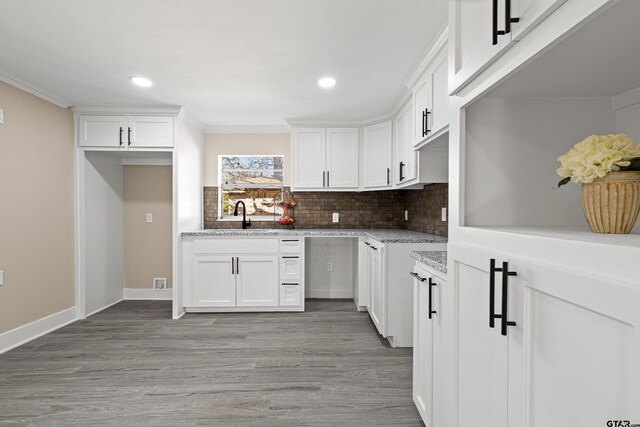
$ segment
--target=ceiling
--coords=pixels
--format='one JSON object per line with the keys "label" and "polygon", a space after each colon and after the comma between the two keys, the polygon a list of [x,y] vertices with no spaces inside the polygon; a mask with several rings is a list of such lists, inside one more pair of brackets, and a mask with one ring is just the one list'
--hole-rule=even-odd
{"label": "ceiling", "polygon": [[[136,105],[180,105],[207,126],[283,126],[286,119],[331,119],[345,121],[361,121],[390,112],[405,91],[404,84],[446,21],[447,2],[442,0],[38,0],[0,0],[0,73],[15,77],[68,104]],[[151,79],[155,86],[145,89],[133,86],[128,78],[139,74]],[[334,76],[338,83],[332,90],[321,90],[316,83],[324,75]]]}
{"label": "ceiling", "polygon": [[491,92],[487,97],[612,97],[640,86],[640,26],[637,21],[640,16],[640,0],[623,0],[538,57]]}

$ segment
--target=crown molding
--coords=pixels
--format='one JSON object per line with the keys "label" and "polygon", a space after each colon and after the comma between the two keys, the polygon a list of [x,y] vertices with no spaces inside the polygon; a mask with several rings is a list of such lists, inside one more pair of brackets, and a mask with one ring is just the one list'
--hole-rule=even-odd
{"label": "crown molding", "polygon": [[62,98],[48,92],[9,73],[0,70],[0,80],[12,86],[22,90],[28,93],[62,108],[66,108],[71,107],[72,103]]}
{"label": "crown molding", "polygon": [[633,89],[615,96],[612,99],[612,106],[614,110],[618,110],[635,104],[640,103],[640,87]]}
{"label": "crown molding", "polygon": [[160,106],[139,106],[117,105],[105,104],[107,105],[83,104],[72,106],[72,111],[76,114],[101,114],[112,115],[116,114],[121,115],[148,115],[161,116],[178,117],[182,109],[181,106],[172,105]]}
{"label": "crown molding", "polygon": [[229,134],[240,133],[252,134],[269,133],[290,133],[290,128],[287,126],[204,126],[204,134],[211,133]]}
{"label": "crown molding", "polygon": [[306,118],[302,119],[290,118],[286,118],[285,120],[290,127],[357,127],[362,126],[363,122],[361,121],[346,120],[326,118]]}
{"label": "crown molding", "polygon": [[447,46],[449,29],[448,22],[440,31],[435,39],[428,48],[425,53],[422,60],[410,75],[406,83],[406,88],[412,88],[421,77],[439,53]]}
{"label": "crown molding", "polygon": [[205,128],[204,124],[192,114],[183,108],[181,108],[179,112],[178,117],[186,122],[191,125],[200,132],[203,133]]}

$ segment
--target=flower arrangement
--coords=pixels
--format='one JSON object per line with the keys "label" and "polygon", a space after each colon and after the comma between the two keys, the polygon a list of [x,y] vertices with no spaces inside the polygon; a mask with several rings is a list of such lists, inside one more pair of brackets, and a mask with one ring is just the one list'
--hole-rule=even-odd
{"label": "flower arrangement", "polygon": [[601,178],[612,172],[627,171],[640,171],[640,144],[636,143],[623,134],[614,134],[610,135],[591,135],[575,145],[565,154],[557,159],[562,164],[556,171],[559,176],[563,178],[558,184],[558,188],[570,182],[588,184],[593,182],[597,178]]}

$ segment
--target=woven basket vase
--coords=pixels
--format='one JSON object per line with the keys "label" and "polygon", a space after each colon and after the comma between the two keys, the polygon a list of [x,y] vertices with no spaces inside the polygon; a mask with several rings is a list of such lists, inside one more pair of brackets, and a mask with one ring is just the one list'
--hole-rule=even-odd
{"label": "woven basket vase", "polygon": [[640,211],[640,171],[611,172],[604,177],[597,179],[592,183],[582,185],[582,204],[585,216],[591,231],[595,233],[627,234],[632,231]]}

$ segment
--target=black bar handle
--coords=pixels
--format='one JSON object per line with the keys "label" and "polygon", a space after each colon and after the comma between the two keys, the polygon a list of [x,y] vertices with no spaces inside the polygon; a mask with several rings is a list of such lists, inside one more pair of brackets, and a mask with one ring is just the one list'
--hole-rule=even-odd
{"label": "black bar handle", "polygon": [[426,278],[423,278],[416,273],[412,272],[409,272],[409,275],[413,277],[421,282],[423,282],[427,280]]}
{"label": "black bar handle", "polygon": [[122,146],[123,142],[123,127],[120,127],[119,130],[119,145]]}
{"label": "black bar handle", "polygon": [[239,257],[236,257],[236,274],[239,274],[240,273],[239,268]]}
{"label": "black bar handle", "polygon": [[132,145],[131,144],[131,132],[132,132],[130,127],[128,127],[128,146]]}
{"label": "black bar handle", "polygon": [[323,187],[327,186],[326,185],[326,171],[323,171]]}
{"label": "black bar handle", "polygon": [[372,246],[371,245],[370,243],[365,241],[364,244],[368,246]]}
{"label": "black bar handle", "polygon": [[299,286],[299,283],[282,283],[283,286]]}
{"label": "black bar handle", "polygon": [[427,110],[423,111],[422,126],[422,137],[425,137],[426,135],[426,111]]}
{"label": "black bar handle", "polygon": [[437,312],[432,309],[432,287],[437,286],[433,281],[431,277],[429,279],[429,288],[428,293],[429,291],[428,308],[429,312],[428,314],[428,318],[431,319],[433,314],[437,314]]}
{"label": "black bar handle", "polygon": [[497,45],[498,39],[498,31],[497,27],[498,23],[498,0],[492,0],[492,45]]}
{"label": "black bar handle", "polygon": [[234,262],[234,257],[232,257],[231,268],[232,266],[232,275],[235,275]]}
{"label": "black bar handle", "polygon": [[283,239],[280,241],[285,242],[299,242],[299,239]]}
{"label": "black bar handle", "polygon": [[326,172],[327,178],[327,187],[330,187],[330,171],[328,171]]}
{"label": "black bar handle", "polygon": [[405,178],[403,174],[403,171],[405,164],[404,162],[400,162],[399,165],[399,181],[403,181]]}
{"label": "black bar handle", "polygon": [[387,185],[390,185],[390,168],[387,168]]}
{"label": "black bar handle", "polygon": [[370,245],[370,249],[371,247],[372,249],[377,251],[378,249],[374,246]]}
{"label": "black bar handle", "polygon": [[521,20],[518,17],[514,18],[511,17],[511,0],[505,0],[505,29],[504,33],[507,34],[511,32],[511,24],[513,23],[517,23]]}
{"label": "black bar handle", "polygon": [[508,280],[509,276],[517,276],[517,273],[509,271],[508,262],[503,262],[502,273],[502,306],[501,329],[501,334],[506,337],[507,333],[507,326],[516,326],[516,321],[508,321]]}
{"label": "black bar handle", "polygon": [[495,315],[495,273],[503,270],[500,268],[496,268],[496,260],[492,258],[490,260],[490,266],[489,289],[489,327],[494,328],[496,318],[501,318],[501,315]]}
{"label": "black bar handle", "polygon": [[429,129],[429,116],[431,113],[427,108],[425,111],[425,136],[429,134],[431,131],[431,129]]}
{"label": "black bar handle", "polygon": [[287,259],[297,259],[300,257],[298,256],[283,256],[280,258]]}

